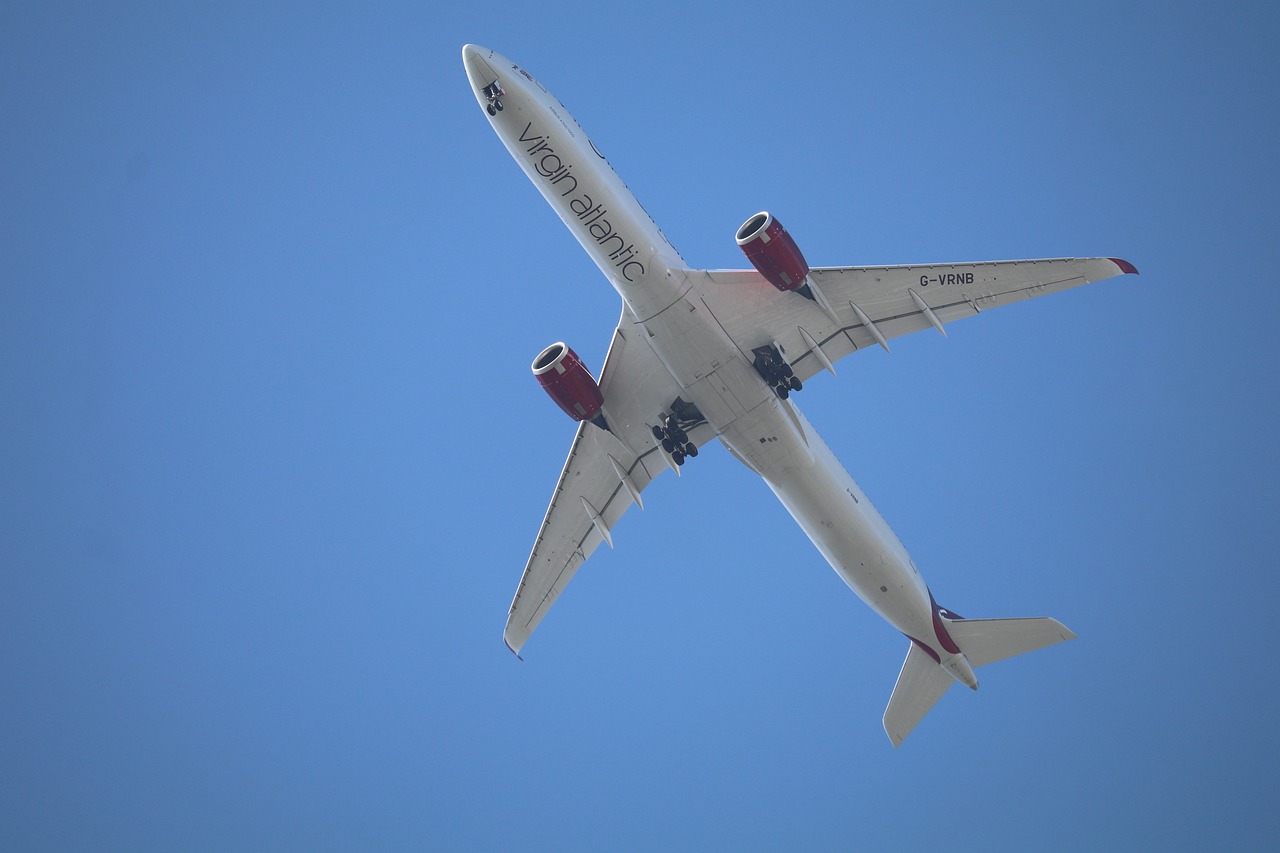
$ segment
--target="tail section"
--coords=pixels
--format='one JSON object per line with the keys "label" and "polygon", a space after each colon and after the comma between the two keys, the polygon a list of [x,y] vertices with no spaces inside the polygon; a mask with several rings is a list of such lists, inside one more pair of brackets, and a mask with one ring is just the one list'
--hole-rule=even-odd
{"label": "tail section", "polygon": [[[1074,638],[1075,634],[1053,618],[1014,618],[1010,619],[945,619],[945,631],[961,651],[961,655],[947,655],[948,663],[959,664],[961,657],[975,668]],[[895,747],[899,746],[958,677],[916,642],[912,642],[883,718],[884,728]]]}
{"label": "tail section", "polygon": [[899,746],[908,735],[954,682],[954,678],[919,646],[912,642],[883,718],[883,725],[894,746]]}

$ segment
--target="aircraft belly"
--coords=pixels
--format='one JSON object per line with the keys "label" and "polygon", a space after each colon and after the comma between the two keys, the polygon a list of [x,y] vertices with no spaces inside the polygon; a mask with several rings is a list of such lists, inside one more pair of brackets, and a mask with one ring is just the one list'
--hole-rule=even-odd
{"label": "aircraft belly", "polygon": [[801,455],[791,454],[759,470],[768,485],[840,577],[870,607],[904,633],[918,633],[931,626],[932,609],[927,588],[902,544],[868,499],[800,412],[794,409],[803,429],[811,462],[806,465]]}
{"label": "aircraft belly", "polygon": [[666,270],[662,276],[667,292],[675,291],[681,294],[667,309],[638,323],[644,330],[645,338],[684,392],[683,397],[695,405],[719,435],[746,413],[775,398],[754,370],[717,324],[710,320],[708,313],[683,296],[689,286],[682,270]]}
{"label": "aircraft belly", "polygon": [[[926,586],[899,540],[795,405],[777,398],[711,316],[688,297],[686,270],[660,267],[646,281],[648,297],[664,292],[676,296],[669,306],[638,323],[654,351],[682,389],[682,397],[697,407],[732,454],[762,477],[845,583],[880,615],[904,633],[930,635],[933,613]],[[638,301],[635,287],[629,297]]]}
{"label": "aircraft belly", "polygon": [[729,389],[719,371],[714,371],[686,388],[690,402],[694,403],[717,432],[722,431],[737,420],[745,411],[740,401]]}
{"label": "aircraft belly", "polygon": [[787,468],[806,468],[812,465],[813,457],[798,422],[787,416],[782,408],[783,404],[771,393],[732,424],[726,424],[718,430],[720,439],[733,455],[762,477],[766,471]]}

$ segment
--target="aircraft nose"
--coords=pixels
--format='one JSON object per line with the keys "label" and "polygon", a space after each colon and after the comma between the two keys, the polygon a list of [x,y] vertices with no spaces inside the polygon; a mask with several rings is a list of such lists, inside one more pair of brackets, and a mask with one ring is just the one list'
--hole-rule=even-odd
{"label": "aircraft nose", "polygon": [[462,55],[467,76],[475,89],[480,90],[497,80],[498,76],[485,58],[492,55],[492,51],[473,44],[465,44],[462,49]]}

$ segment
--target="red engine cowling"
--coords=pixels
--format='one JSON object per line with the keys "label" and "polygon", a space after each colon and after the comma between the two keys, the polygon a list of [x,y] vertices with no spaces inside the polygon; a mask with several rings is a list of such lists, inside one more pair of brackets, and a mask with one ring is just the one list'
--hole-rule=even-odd
{"label": "red engine cowling", "polygon": [[765,210],[749,218],[737,231],[736,242],[752,265],[777,289],[784,292],[795,290],[803,284],[810,269],[800,250],[781,223]]}
{"label": "red engine cowling", "polygon": [[576,421],[594,420],[598,418],[603,404],[603,395],[597,383],[576,353],[563,342],[558,342],[543,350],[532,363],[532,372],[541,386],[563,411]]}

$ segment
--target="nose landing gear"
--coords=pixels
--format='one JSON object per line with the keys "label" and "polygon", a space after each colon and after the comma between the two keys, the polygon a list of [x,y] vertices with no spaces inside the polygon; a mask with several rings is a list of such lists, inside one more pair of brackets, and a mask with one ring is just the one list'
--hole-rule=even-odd
{"label": "nose landing gear", "polygon": [[487,98],[488,102],[486,110],[490,116],[494,116],[499,112],[503,110],[503,104],[499,98],[505,94],[498,82],[495,81],[482,90],[482,94]]}

